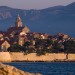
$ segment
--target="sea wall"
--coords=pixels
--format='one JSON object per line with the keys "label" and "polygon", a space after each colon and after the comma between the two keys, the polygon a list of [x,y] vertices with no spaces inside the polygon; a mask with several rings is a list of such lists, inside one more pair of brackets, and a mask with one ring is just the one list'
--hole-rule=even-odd
{"label": "sea wall", "polygon": [[11,62],[11,60],[10,53],[8,52],[0,52],[0,62]]}
{"label": "sea wall", "polygon": [[75,61],[75,54],[68,54],[68,60],[71,61]]}
{"label": "sea wall", "polygon": [[34,61],[32,62],[39,61],[49,61],[47,62],[52,61],[75,61],[75,54],[68,54],[68,58],[67,60],[66,54],[62,53],[48,53],[45,55],[37,56],[36,53],[32,53],[25,55],[24,53],[14,52],[0,52],[0,61],[3,62],[17,61]]}
{"label": "sea wall", "polygon": [[36,53],[33,53],[25,55],[24,53],[10,53],[10,54],[12,61],[35,61],[33,62],[38,61],[53,61],[58,60],[62,61],[66,59],[66,54],[62,53],[56,53],[58,54],[54,53],[48,53],[45,55],[37,56]]}

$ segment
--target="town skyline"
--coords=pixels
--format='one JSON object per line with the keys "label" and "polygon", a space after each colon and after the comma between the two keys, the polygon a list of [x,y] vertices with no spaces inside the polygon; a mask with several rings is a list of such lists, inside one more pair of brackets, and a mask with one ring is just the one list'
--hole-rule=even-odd
{"label": "town skyline", "polygon": [[0,0],[0,6],[6,6],[14,8],[25,9],[42,9],[55,6],[59,6],[60,5],[65,6],[71,3],[75,2],[75,0],[60,0],[62,1],[56,0],[37,0],[39,1],[31,0],[33,1],[24,0],[20,1],[16,0],[5,0],[7,1],[3,0]]}

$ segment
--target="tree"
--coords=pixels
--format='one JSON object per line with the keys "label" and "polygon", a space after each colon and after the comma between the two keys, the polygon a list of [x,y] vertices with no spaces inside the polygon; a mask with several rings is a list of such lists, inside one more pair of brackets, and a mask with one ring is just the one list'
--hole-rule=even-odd
{"label": "tree", "polygon": [[31,43],[27,41],[26,41],[23,46],[29,46]]}
{"label": "tree", "polygon": [[24,47],[17,44],[13,44],[15,45],[11,45],[8,49],[7,51],[12,52],[24,52],[25,48]]}
{"label": "tree", "polygon": [[65,51],[65,53],[75,53],[75,41],[71,40],[67,40],[69,41],[66,41],[63,43]]}

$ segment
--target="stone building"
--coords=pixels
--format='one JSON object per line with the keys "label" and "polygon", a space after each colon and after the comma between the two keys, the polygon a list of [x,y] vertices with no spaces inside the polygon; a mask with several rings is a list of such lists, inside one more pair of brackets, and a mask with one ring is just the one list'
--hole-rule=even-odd
{"label": "stone building", "polygon": [[19,32],[29,33],[30,31],[30,30],[27,26],[23,26],[22,23],[20,16],[18,15],[17,19],[16,17],[15,26],[14,27],[10,27],[8,30],[8,32],[11,36],[15,37],[14,36],[16,33],[17,35],[21,33]]}
{"label": "stone building", "polygon": [[22,22],[20,17],[18,13],[18,17],[16,18],[15,27],[22,27]]}
{"label": "stone building", "polygon": [[0,52],[3,51],[8,51],[6,50],[10,47],[10,43],[6,40],[2,40],[4,41],[0,41]]}
{"label": "stone building", "polygon": [[18,15],[17,19],[16,17],[15,26],[14,27],[10,27],[8,30],[8,32],[10,36],[11,37],[16,39],[17,37],[18,39],[19,46],[20,44],[21,46],[24,42],[24,38],[20,36],[27,34],[25,33],[29,33],[30,32],[30,28],[29,30],[28,26],[23,26],[22,23],[20,16]]}

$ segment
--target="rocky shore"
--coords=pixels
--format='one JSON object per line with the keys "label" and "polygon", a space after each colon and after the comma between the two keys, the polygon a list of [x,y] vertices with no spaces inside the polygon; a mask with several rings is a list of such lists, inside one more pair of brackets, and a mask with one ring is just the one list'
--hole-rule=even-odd
{"label": "rocky shore", "polygon": [[7,65],[0,63],[0,75],[42,75],[38,73],[35,73],[37,74],[25,72],[16,68],[12,66]]}

